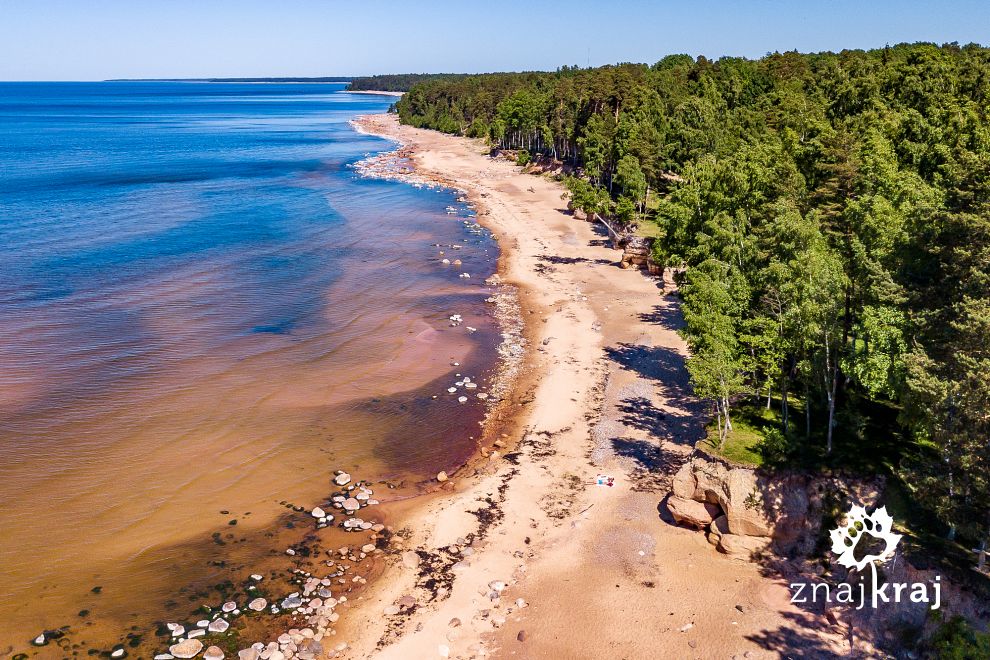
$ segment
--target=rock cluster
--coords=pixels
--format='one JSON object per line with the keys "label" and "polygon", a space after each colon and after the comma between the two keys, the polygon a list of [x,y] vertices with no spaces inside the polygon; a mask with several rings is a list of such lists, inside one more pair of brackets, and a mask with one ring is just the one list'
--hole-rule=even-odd
{"label": "rock cluster", "polygon": [[697,449],[692,456],[673,477],[671,491],[666,502],[667,508],[676,522],[705,531],[709,542],[721,552],[736,558],[749,559],[755,554],[771,548],[781,553],[808,552],[815,543],[827,498],[849,498],[868,504],[877,500],[877,484],[834,477],[814,477],[801,473],[778,472],[771,475],[758,469],[735,465]]}
{"label": "rock cluster", "polygon": [[[202,609],[209,614],[194,624],[169,623],[165,626],[172,639],[168,652],[154,656],[156,660],[200,657],[206,660],[221,660],[226,656],[219,646],[207,646],[197,638],[207,635],[228,635],[233,620],[242,614],[242,608],[249,614],[289,615],[298,622],[298,628],[292,628],[273,641],[255,643],[237,653],[238,660],[315,660],[325,656],[324,641],[336,632],[330,627],[340,618],[334,609],[348,598],[342,594],[335,598],[330,588],[335,585],[365,584],[367,579],[357,573],[348,578],[348,569],[379,550],[377,543],[385,529],[383,524],[362,520],[351,515],[361,509],[378,504],[369,485],[363,481],[354,482],[347,472],[337,471],[331,479],[333,485],[340,489],[331,496],[330,504],[309,509],[319,528],[329,525],[335,518],[326,511],[332,506],[348,515],[338,526],[347,531],[371,531],[369,540],[358,548],[344,547],[326,552],[332,557],[322,563],[330,570],[321,577],[297,568],[292,570],[290,582],[297,586],[297,590],[271,602],[260,596],[252,598],[245,605],[232,600]],[[257,592],[256,584],[265,578],[255,572],[245,588],[248,593]],[[282,502],[296,512],[306,512],[306,508]],[[332,650],[341,652],[348,646],[339,642]],[[290,547],[285,554],[295,556],[298,552]]]}

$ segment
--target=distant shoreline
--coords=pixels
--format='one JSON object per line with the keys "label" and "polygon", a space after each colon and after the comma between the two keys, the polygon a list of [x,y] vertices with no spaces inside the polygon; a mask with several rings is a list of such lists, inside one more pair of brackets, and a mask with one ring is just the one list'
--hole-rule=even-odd
{"label": "distant shoreline", "polygon": [[347,84],[352,82],[353,78],[337,78],[333,77],[321,78],[300,78],[293,77],[289,78],[163,78],[141,79],[107,79],[98,82],[188,82],[211,83],[277,83],[281,84],[290,83],[317,84]]}
{"label": "distant shoreline", "polygon": [[392,91],[361,90],[345,90],[347,89],[341,91],[352,94],[375,95],[381,95],[399,97],[403,96],[406,92]]}

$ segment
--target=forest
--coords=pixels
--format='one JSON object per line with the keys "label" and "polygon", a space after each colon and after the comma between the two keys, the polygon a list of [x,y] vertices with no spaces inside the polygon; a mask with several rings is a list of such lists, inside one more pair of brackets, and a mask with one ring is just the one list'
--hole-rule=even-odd
{"label": "forest", "polygon": [[521,163],[531,158],[556,160],[566,166],[572,206],[653,235],[654,258],[676,277],[691,354],[688,367],[696,393],[712,403],[714,445],[725,446],[745,423],[760,431],[756,451],[765,463],[882,471],[901,484],[911,505],[931,516],[943,537],[983,547],[990,533],[990,304],[990,50],[974,45],[920,43],[834,53],[772,53],[758,60],[672,55],[652,65],[626,64],[589,69],[569,67],[546,73],[490,74],[417,81],[395,107],[402,123],[487,139],[493,147],[517,151]]}
{"label": "forest", "polygon": [[383,74],[352,78],[347,88],[348,91],[374,91],[407,92],[412,86],[423,82],[466,77],[466,74],[440,74]]}

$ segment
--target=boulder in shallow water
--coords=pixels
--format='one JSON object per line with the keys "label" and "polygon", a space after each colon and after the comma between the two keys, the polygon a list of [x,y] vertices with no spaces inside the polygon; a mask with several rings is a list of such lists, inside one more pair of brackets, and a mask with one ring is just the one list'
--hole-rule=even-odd
{"label": "boulder in shallow water", "polygon": [[348,484],[351,480],[351,476],[345,472],[342,472],[334,478],[334,483],[340,486],[344,486]]}
{"label": "boulder in shallow water", "polygon": [[342,505],[345,510],[354,511],[360,509],[360,503],[357,499],[353,498],[346,498]]}
{"label": "boulder in shallow water", "polygon": [[206,650],[203,656],[203,660],[223,660],[225,656],[224,652],[220,648],[216,646],[209,646]]}
{"label": "boulder in shallow water", "polygon": [[203,650],[203,644],[197,639],[189,639],[173,645],[169,648],[169,652],[176,658],[183,659],[188,659],[193,658]]}
{"label": "boulder in shallow water", "polygon": [[225,632],[230,626],[230,625],[226,620],[222,619],[218,619],[208,624],[208,629],[210,632],[221,633]]}
{"label": "boulder in shallow water", "polygon": [[326,514],[324,510],[320,507],[316,507],[312,510],[311,515],[315,518],[325,518]]}
{"label": "boulder in shallow water", "polygon": [[263,611],[267,606],[267,601],[263,598],[259,597],[249,602],[248,609],[258,612]]}
{"label": "boulder in shallow water", "polygon": [[300,607],[302,604],[302,599],[297,596],[290,596],[282,601],[281,606],[284,609],[294,609]]}

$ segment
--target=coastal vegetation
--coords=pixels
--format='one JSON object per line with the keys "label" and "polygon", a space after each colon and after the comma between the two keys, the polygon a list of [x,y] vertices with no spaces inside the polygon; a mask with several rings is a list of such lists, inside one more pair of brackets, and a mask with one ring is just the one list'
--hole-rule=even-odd
{"label": "coastal vegetation", "polygon": [[403,124],[488,139],[493,147],[518,151],[519,159],[552,160],[565,167],[573,206],[653,236],[654,259],[677,277],[691,355],[687,365],[697,394],[713,402],[712,445],[755,462],[822,468],[864,468],[888,474],[935,521],[944,536],[984,547],[990,534],[990,263],[990,50],[982,47],[920,43],[841,53],[774,53],[758,60],[671,55],[652,65],[626,64],[590,69],[564,67],[554,72],[493,74],[417,80],[395,107]]}
{"label": "coastal vegetation", "polygon": [[348,91],[375,91],[404,92],[409,90],[414,85],[430,81],[456,79],[466,77],[467,74],[456,74],[450,73],[424,74],[383,74],[353,78],[349,80]]}

